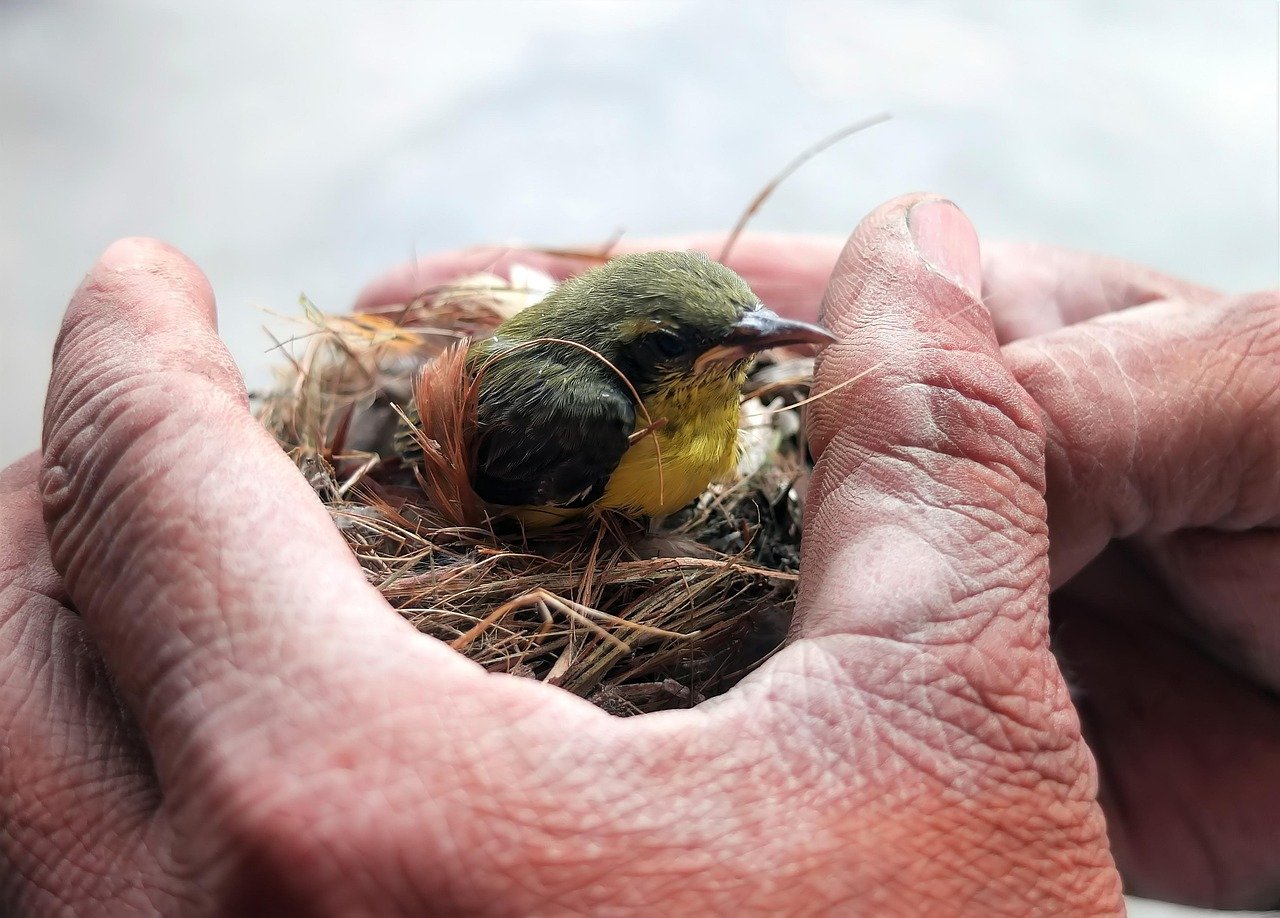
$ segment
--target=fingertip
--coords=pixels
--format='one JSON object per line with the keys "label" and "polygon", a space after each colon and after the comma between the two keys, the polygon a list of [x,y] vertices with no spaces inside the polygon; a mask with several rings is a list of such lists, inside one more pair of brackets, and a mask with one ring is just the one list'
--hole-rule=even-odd
{"label": "fingertip", "polygon": [[[1023,565],[1038,564],[1043,522],[1043,427],[1037,410],[1003,365],[990,319],[977,293],[981,280],[977,237],[970,222],[954,204],[935,195],[919,194],[897,198],[876,209],[857,227],[842,256],[824,300],[824,323],[842,339],[821,354],[815,379],[819,398],[810,408],[808,434],[816,463],[810,491],[806,557],[810,585],[845,566],[834,546],[849,544],[877,526],[897,528],[905,545],[909,538],[925,539],[971,581],[983,580],[971,568],[989,566],[988,559],[971,556],[964,547],[986,541],[1019,542]],[[979,509],[977,519],[957,520],[948,508],[958,503]],[[985,569],[986,580],[1000,574]],[[891,586],[901,587],[895,571]]]}
{"label": "fingertip", "polygon": [[910,207],[906,214],[906,221],[916,250],[926,267],[962,289],[977,300],[982,286],[982,272],[979,242],[975,228],[962,211],[952,202],[944,198],[927,198]]}
{"label": "fingertip", "polygon": [[981,301],[982,271],[978,235],[972,223],[959,207],[947,198],[932,193],[914,193],[895,198],[875,209],[858,225],[841,254],[823,310],[824,314],[834,309],[836,319],[849,318],[841,314],[842,293],[866,280],[884,282],[909,279],[918,288],[919,281],[933,279],[964,294],[967,299]]}
{"label": "fingertip", "polygon": [[943,351],[969,351],[998,361],[999,353],[990,318],[977,292],[982,286],[977,232],[957,205],[937,194],[915,193],[897,197],[876,208],[856,227],[838,261],[819,312],[823,323],[842,339],[819,357],[818,378],[820,389],[835,378],[866,373],[869,377],[852,389],[841,391],[813,406],[810,417],[810,442],[817,457],[848,416],[877,388],[876,376],[928,375],[931,356]]}
{"label": "fingertip", "polygon": [[217,327],[216,300],[212,286],[203,271],[180,250],[160,240],[146,237],[126,237],[113,242],[103,251],[72,300],[67,318],[69,322],[83,317],[81,312],[98,310],[106,306],[123,311],[126,317],[133,313],[145,313],[138,317],[143,323],[159,318],[149,312],[158,307],[171,310],[176,305],[187,316],[200,320],[216,333]]}
{"label": "fingertip", "polygon": [[107,246],[69,302],[53,352],[51,379],[45,405],[43,440],[47,459],[51,450],[60,454],[88,418],[85,413],[97,395],[115,386],[131,388],[144,380],[182,372],[204,378],[241,408],[247,409],[247,398],[239,371],[217,335],[216,308],[212,288],[203,272],[178,249],[157,240],[130,236]]}
{"label": "fingertip", "polygon": [[147,237],[123,237],[111,243],[103,252],[97,261],[104,266],[118,270],[146,266],[164,259],[185,259],[184,255],[174,247],[158,239]]}

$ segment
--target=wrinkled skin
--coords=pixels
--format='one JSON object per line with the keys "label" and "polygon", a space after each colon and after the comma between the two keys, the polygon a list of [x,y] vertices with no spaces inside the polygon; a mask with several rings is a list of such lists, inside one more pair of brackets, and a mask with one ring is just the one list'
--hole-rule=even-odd
{"label": "wrinkled skin", "polygon": [[[730,694],[695,709],[618,721],[548,685],[487,674],[402,622],[369,585],[306,483],[248,414],[241,380],[215,334],[212,293],[198,270],[174,250],[136,239],[112,246],[73,297],[56,350],[42,460],[33,456],[0,475],[0,828],[0,907],[20,912],[284,913],[838,911],[880,915],[1116,913],[1121,907],[1118,862],[1134,892],[1236,906],[1280,902],[1280,713],[1278,709],[1280,574],[1280,306],[1275,295],[1232,298],[1115,262],[1044,249],[989,248],[981,266],[974,231],[953,205],[917,196],[888,203],[865,220],[846,247],[819,239],[746,239],[731,261],[770,306],[822,318],[843,339],[820,360],[818,388],[867,374],[813,406],[808,422],[818,461],[811,490],[796,631],[788,647]],[[369,287],[360,305],[370,309],[499,260],[491,250],[432,258]],[[1047,640],[1052,579],[1054,614],[1102,781]],[[510,254],[565,275],[577,262]]]}

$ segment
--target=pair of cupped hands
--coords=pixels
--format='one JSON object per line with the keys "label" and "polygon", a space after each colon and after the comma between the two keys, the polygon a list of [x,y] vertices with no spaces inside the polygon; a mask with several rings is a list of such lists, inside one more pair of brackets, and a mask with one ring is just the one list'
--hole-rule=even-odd
{"label": "pair of cupped hands", "polygon": [[[196,266],[162,243],[128,239],[109,248],[73,297],[55,350],[42,449],[0,477],[0,903],[17,913],[418,914],[428,912],[838,912],[873,915],[1105,914],[1122,909],[1120,872],[1133,892],[1225,906],[1280,903],[1280,303],[1276,293],[1235,297],[1118,261],[1039,246],[985,245],[954,204],[914,195],[876,209],[848,240],[746,236],[729,262],[774,309],[824,322],[840,338],[818,361],[817,390],[866,374],[809,409],[814,455],[796,622],[788,646],[730,693],[694,709],[621,720],[535,680],[490,675],[402,621],[370,585],[306,481],[249,413],[242,380],[216,333],[213,292]],[[430,257],[367,288],[362,307],[409,300],[418,290],[493,265],[493,249]],[[570,258],[514,251],[501,257],[564,275],[584,267]],[[721,239],[677,239],[651,245],[718,251]],[[1050,608],[1067,678],[1049,648]]]}

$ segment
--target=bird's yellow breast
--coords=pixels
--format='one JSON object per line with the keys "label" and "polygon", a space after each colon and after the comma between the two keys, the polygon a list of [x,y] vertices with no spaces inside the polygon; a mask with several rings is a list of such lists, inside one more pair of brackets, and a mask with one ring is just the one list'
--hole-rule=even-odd
{"label": "bird's yellow breast", "polygon": [[[675,512],[701,494],[712,480],[725,476],[736,466],[741,387],[745,377],[745,367],[739,372],[718,372],[670,380],[644,402],[651,421],[665,420],[653,433],[645,433],[626,451],[608,483],[599,505],[628,513],[662,516]],[[649,422],[640,411],[636,430],[644,430]]]}

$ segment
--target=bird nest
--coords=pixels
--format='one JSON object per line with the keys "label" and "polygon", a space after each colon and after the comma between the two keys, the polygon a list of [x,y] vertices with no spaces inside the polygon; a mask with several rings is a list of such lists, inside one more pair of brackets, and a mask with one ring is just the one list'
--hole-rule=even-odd
{"label": "bird nest", "polygon": [[258,398],[258,416],[310,482],[373,584],[404,619],[488,669],[554,683],[619,716],[689,706],[727,690],[777,649],[789,628],[796,593],[802,504],[809,474],[795,404],[807,397],[812,361],[772,354],[759,363],[744,391],[741,460],[732,480],[713,483],[692,505],[662,521],[637,522],[610,511],[594,511],[544,532],[528,531],[488,511],[470,488],[464,465],[469,432],[462,342],[482,336],[553,286],[549,277],[516,267],[508,280],[484,274],[424,293],[412,303],[359,314],[329,316],[304,300],[304,329],[280,348],[288,358],[272,391]]}

